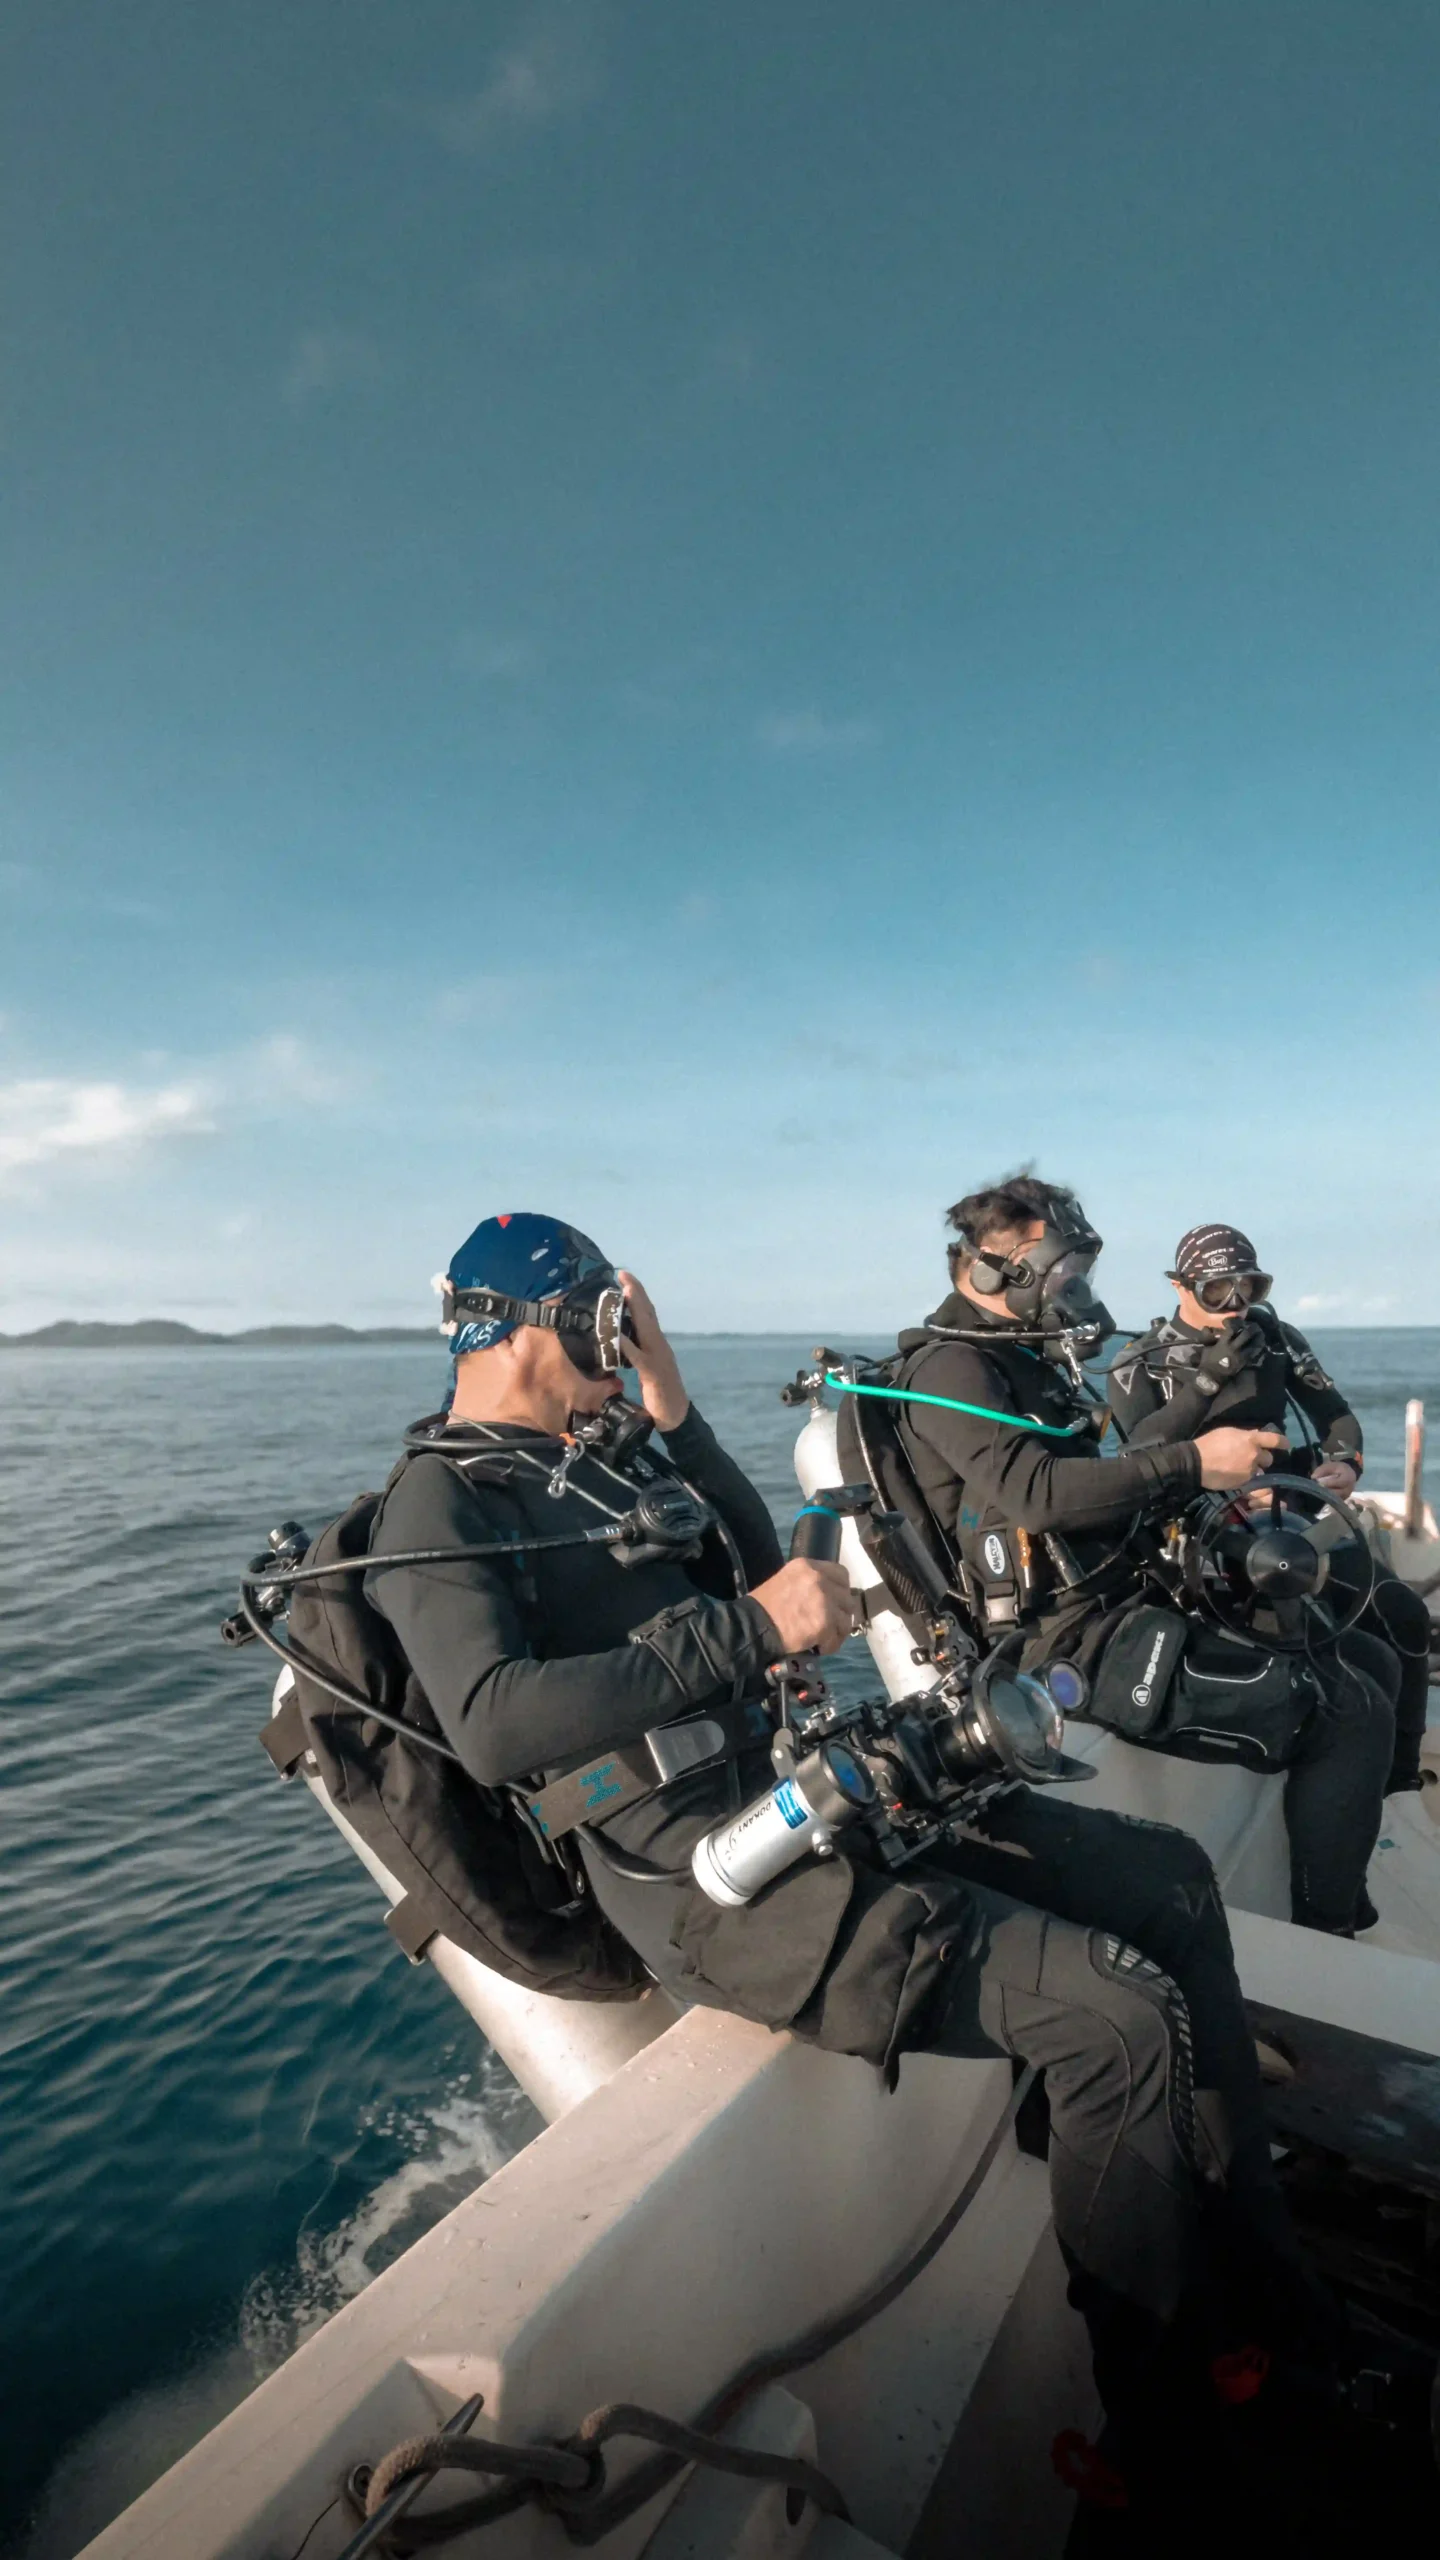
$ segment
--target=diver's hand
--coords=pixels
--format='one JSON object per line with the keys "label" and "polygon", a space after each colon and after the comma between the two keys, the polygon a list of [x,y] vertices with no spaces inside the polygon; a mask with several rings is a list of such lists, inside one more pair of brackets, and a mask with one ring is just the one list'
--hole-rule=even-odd
{"label": "diver's hand", "polygon": [[1327,1459],[1314,1468],[1311,1480],[1318,1486],[1335,1493],[1341,1500],[1348,1498],[1358,1482],[1356,1471],[1341,1459]]}
{"label": "diver's hand", "polygon": [[1213,1393],[1255,1364],[1266,1348],[1265,1335],[1253,1320],[1244,1320],[1215,1333],[1205,1348],[1195,1370],[1196,1383],[1207,1393]]}
{"label": "diver's hand", "polygon": [[784,1653],[837,1651],[853,1630],[852,1594],[844,1566],[835,1562],[793,1558],[779,1572],[751,1592],[774,1624]]}
{"label": "diver's hand", "polygon": [[1264,1471],[1275,1454],[1288,1448],[1283,1435],[1276,1431],[1220,1426],[1196,1438],[1195,1445],[1200,1457],[1202,1487],[1227,1490],[1239,1487]]}
{"label": "diver's hand", "polygon": [[618,1274],[626,1299],[628,1322],[625,1340],[629,1360],[639,1383],[643,1405],[662,1434],[677,1429],[688,1415],[690,1400],[673,1350],[663,1332],[649,1295],[635,1276],[621,1269]]}

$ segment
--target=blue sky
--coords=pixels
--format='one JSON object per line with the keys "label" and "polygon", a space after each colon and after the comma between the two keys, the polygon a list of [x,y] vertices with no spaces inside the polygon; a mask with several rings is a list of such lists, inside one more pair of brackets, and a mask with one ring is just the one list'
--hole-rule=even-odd
{"label": "blue sky", "polygon": [[0,849],[0,1328],[83,1314],[426,1322],[429,1275],[488,1210],[555,1208],[642,1272],[676,1325],[888,1328],[934,1302],[943,1205],[1018,1160],[1076,1182],[1107,1239],[1107,1296],[1140,1322],[1181,1226],[1223,1216],[1253,1232],[1289,1306],[1328,1322],[1440,1321],[1433,1130],[1440,1003],[1440,23],[1430,5],[1231,0],[730,1],[249,0],[233,11],[133,0],[13,0],[0,41],[10,132],[3,845]]}

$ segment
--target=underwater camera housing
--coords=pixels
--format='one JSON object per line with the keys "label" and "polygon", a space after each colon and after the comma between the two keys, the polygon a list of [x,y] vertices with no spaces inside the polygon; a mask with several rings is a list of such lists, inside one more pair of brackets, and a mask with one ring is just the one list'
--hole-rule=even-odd
{"label": "underwater camera housing", "polygon": [[1093,1767],[1062,1752],[1064,1717],[1088,1703],[1088,1683],[1073,1663],[1055,1662],[1039,1675],[1021,1673],[1001,1651],[983,1658],[951,1614],[935,1567],[902,1515],[881,1510],[870,1485],[854,1485],[821,1491],[799,1516],[791,1550],[821,1561],[838,1557],[843,1520],[864,1518],[869,1535],[883,1541],[890,1570],[907,1574],[930,1619],[930,1658],[942,1667],[938,1684],[901,1698],[841,1701],[827,1688],[811,1656],[789,1657],[772,1667],[770,1680],[780,1720],[771,1753],[777,1780],[765,1794],[700,1839],[692,1858],[692,1873],[711,1900],[739,1906],[805,1854],[830,1855],[843,1832],[860,1824],[884,1864],[897,1868],[983,1808],[988,1798],[1016,1784],[1072,1783],[1092,1777]]}
{"label": "underwater camera housing", "polygon": [[1094,1776],[1090,1763],[1067,1758],[1060,1747],[1064,1715],[1085,1705],[1089,1685],[1072,1664],[1056,1663],[1041,1677],[1021,1674],[993,1656],[984,1663],[957,1665],[936,1686],[897,1701],[838,1702],[819,1680],[792,1688],[788,1715],[771,1751],[778,1778],[766,1793],[700,1839],[691,1861],[695,1878],[711,1899],[729,1907],[743,1904],[805,1854],[831,1855],[842,1833],[861,1825],[885,1866],[897,1869],[946,1834],[952,1826],[978,1817],[989,1798],[1014,1785],[1074,1782]]}

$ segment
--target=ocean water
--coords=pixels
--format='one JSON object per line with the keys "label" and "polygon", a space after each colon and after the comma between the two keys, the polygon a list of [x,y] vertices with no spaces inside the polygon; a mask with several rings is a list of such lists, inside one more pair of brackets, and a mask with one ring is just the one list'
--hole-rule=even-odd
{"label": "ocean water", "polygon": [[[532,2109],[427,1968],[409,1968],[386,1934],[376,1890],[302,1791],[280,1785],[255,1740],[268,1700],[267,1658],[219,1646],[237,1569],[281,1516],[317,1526],[362,1487],[383,1481],[406,1423],[438,1401],[444,1364],[426,1345],[259,1351],[0,1353],[0,1529],[5,1557],[0,1756],[0,2546],[32,2560],[64,2560],[313,2328],[539,2129]],[[681,1346],[694,1396],[786,1522],[794,1509],[794,1416],[776,1394],[810,1347],[791,1338],[704,1338]],[[1372,1483],[1399,1483],[1404,1400],[1422,1394],[1440,1423],[1440,1331],[1316,1335],[1366,1425]]]}

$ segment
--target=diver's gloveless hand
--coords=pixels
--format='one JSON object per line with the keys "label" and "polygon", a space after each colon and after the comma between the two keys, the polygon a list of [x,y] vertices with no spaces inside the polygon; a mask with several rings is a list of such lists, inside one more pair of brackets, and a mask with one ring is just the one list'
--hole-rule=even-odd
{"label": "diver's gloveless hand", "polygon": [[749,1595],[764,1609],[780,1637],[783,1653],[813,1651],[824,1654],[837,1651],[853,1630],[852,1597],[846,1569],[838,1563],[794,1557],[766,1581],[755,1587]]}
{"label": "diver's gloveless hand", "polygon": [[640,1388],[643,1404],[662,1434],[678,1428],[688,1414],[690,1400],[673,1350],[663,1332],[649,1295],[634,1275],[621,1269],[618,1275],[624,1291],[628,1316],[626,1348]]}
{"label": "diver's gloveless hand", "polygon": [[1241,1486],[1265,1470],[1275,1453],[1288,1448],[1283,1435],[1277,1431],[1221,1426],[1199,1436],[1194,1444],[1200,1456],[1202,1487],[1229,1490]]}

